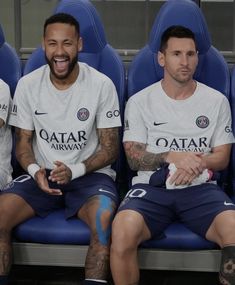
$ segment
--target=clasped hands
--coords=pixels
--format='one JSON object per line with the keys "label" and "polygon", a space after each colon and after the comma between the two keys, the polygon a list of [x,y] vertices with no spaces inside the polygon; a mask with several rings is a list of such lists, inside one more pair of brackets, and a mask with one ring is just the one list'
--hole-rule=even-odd
{"label": "clasped hands", "polygon": [[55,167],[54,168],[50,173],[48,178],[47,180],[46,172],[45,168],[41,168],[37,171],[35,175],[35,179],[38,185],[41,189],[43,191],[49,194],[54,195],[62,195],[62,191],[60,189],[56,188],[50,188],[48,181],[49,180],[58,184],[59,185],[63,185],[68,183],[71,181],[72,175],[71,169],[66,165],[63,163],[59,161],[55,161],[54,163]]}
{"label": "clasped hands", "polygon": [[206,163],[204,159],[203,158],[203,154],[201,153],[185,152],[170,152],[167,158],[167,162],[172,163],[174,163],[177,169],[174,173],[169,180],[170,185],[171,184],[178,185],[190,185],[194,179],[200,175],[206,168]]}

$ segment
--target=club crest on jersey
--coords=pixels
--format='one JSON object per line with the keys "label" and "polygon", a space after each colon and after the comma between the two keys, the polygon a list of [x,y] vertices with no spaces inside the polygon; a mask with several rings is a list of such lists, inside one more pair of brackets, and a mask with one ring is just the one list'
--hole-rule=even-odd
{"label": "club crest on jersey", "polygon": [[196,120],[196,125],[200,128],[207,128],[209,124],[209,118],[203,115],[201,116],[199,116]]}
{"label": "club crest on jersey", "polygon": [[77,114],[77,118],[81,121],[86,121],[89,117],[89,113],[88,109],[84,108],[82,108],[78,110]]}

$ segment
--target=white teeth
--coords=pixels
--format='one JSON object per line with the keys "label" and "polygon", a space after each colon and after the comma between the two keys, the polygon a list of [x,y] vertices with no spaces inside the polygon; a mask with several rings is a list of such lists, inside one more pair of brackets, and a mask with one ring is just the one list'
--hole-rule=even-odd
{"label": "white teeth", "polygon": [[67,60],[65,59],[57,58],[59,59],[54,59],[55,62],[65,62]]}

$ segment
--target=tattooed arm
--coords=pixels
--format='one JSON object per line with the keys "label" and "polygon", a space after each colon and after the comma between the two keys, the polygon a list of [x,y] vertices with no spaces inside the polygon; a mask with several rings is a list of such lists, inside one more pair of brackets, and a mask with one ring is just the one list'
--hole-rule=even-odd
{"label": "tattooed arm", "polygon": [[128,141],[124,142],[124,147],[129,166],[132,170],[136,171],[140,170],[145,171],[151,171],[156,170],[159,166],[160,168],[165,161],[166,163],[166,158],[168,154],[168,152],[155,154],[156,153],[151,153],[147,151],[146,150],[146,144],[131,141]]}
{"label": "tattooed arm", "polygon": [[117,159],[119,147],[119,141],[118,128],[104,128],[96,130],[98,131],[98,136],[100,144],[100,149],[90,157],[84,161],[83,162],[85,165],[86,169],[86,173],[88,173],[102,168],[113,163]]}
{"label": "tattooed arm", "polygon": [[129,165],[131,169],[136,171],[140,170],[145,171],[153,171],[162,166],[163,163],[174,163],[178,169],[182,169],[187,172],[191,175],[198,176],[205,168],[205,166],[202,159],[202,155],[197,153],[189,152],[170,152],[172,151],[161,153],[151,153],[145,150],[147,145],[142,143],[130,141],[124,142],[124,147],[126,155]]}
{"label": "tattooed arm", "polygon": [[36,160],[34,155],[32,146],[33,138],[33,131],[26,130],[24,129],[17,128],[15,129],[16,139],[16,157],[23,169],[26,171],[29,164],[36,163]]}

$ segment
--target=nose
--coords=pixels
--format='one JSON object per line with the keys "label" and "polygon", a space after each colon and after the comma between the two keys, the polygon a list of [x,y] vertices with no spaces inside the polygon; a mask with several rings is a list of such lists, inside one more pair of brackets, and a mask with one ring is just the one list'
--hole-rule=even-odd
{"label": "nose", "polygon": [[181,56],[181,64],[184,65],[188,65],[188,56],[183,54]]}
{"label": "nose", "polygon": [[60,55],[64,53],[64,49],[62,44],[57,44],[56,47],[55,53],[58,55]]}

